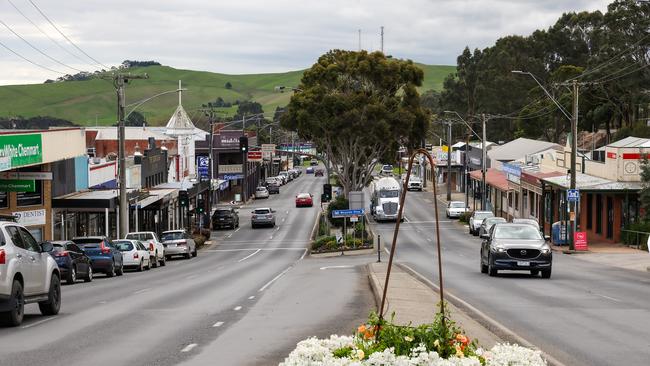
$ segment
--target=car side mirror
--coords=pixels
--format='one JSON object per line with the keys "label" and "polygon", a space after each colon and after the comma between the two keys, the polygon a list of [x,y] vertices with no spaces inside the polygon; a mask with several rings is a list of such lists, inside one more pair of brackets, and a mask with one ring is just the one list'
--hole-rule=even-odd
{"label": "car side mirror", "polygon": [[49,242],[44,242],[40,244],[42,252],[51,252],[53,249],[53,244]]}
{"label": "car side mirror", "polygon": [[550,242],[551,240],[551,236],[549,235],[544,235],[544,237],[545,241],[546,241]]}
{"label": "car side mirror", "polygon": [[489,239],[489,234],[485,233],[484,233],[479,236],[483,239]]}

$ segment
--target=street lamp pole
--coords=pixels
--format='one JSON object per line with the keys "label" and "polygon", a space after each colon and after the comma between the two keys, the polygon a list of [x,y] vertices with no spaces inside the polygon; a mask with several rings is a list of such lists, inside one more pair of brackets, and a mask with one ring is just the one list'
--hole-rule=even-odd
{"label": "street lamp pole", "polygon": [[447,167],[447,193],[446,197],[448,202],[452,200],[451,193],[451,173],[452,143],[452,126],[451,121],[447,121],[448,132],[448,136]]}
{"label": "street lamp pole", "polygon": [[481,146],[482,154],[482,176],[481,199],[481,206],[482,210],[487,210],[487,203],[486,180],[487,158],[486,134],[486,130],[487,118],[485,114],[482,114],[482,142]]}

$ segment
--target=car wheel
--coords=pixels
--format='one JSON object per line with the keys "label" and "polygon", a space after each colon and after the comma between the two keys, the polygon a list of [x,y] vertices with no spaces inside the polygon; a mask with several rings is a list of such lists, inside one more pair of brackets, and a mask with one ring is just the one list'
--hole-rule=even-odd
{"label": "car wheel", "polygon": [[[154,268],[157,268],[158,267],[158,263],[157,260],[154,260],[152,264],[153,269]],[[155,251],[154,258],[157,258],[158,257],[157,252],[158,251]]]}
{"label": "car wheel", "polygon": [[123,265],[123,263],[115,270],[115,274],[118,276],[122,276],[124,272]]}
{"label": "car wheel", "polygon": [[109,277],[109,278],[114,276],[115,274],[115,263],[113,262],[111,266],[106,272],[106,276]]}
{"label": "car wheel", "polygon": [[192,257],[197,257],[198,254],[196,246],[195,245],[194,250],[192,253]]}
{"label": "car wheel", "polygon": [[59,313],[61,302],[61,289],[60,280],[58,276],[52,274],[50,288],[48,295],[48,300],[40,302],[38,304],[42,315],[55,315]]}
{"label": "car wheel", "polygon": [[23,288],[21,284],[18,280],[14,280],[12,285],[11,296],[11,300],[16,303],[12,310],[6,312],[0,313],[0,318],[3,324],[9,326],[13,327],[18,326],[22,323],[24,315],[24,307],[25,303],[24,298]]}
{"label": "car wheel", "polygon": [[192,256],[190,252],[189,252],[185,254],[184,253],[184,258],[187,259],[191,259]]}
{"label": "car wheel", "polygon": [[251,228],[254,229],[256,228],[256,225],[255,224],[251,224]]}
{"label": "car wheel", "polygon": [[483,254],[481,251],[480,264],[480,270],[482,274],[488,273],[488,266],[483,263]]}
{"label": "car wheel", "polygon": [[492,263],[492,261],[491,256],[488,256],[488,265],[487,263],[488,269],[488,275],[492,277],[496,276],[498,274],[498,270],[496,269]]}
{"label": "car wheel", "polygon": [[86,275],[84,279],[84,282],[92,282],[93,278],[93,273],[92,266],[89,265],[87,271]]}
{"label": "car wheel", "polygon": [[143,272],[144,270],[144,259],[141,259],[139,266],[137,270],[139,272]]}
{"label": "car wheel", "polygon": [[535,270],[532,270],[530,271],[532,276],[537,276],[539,274],[539,270],[533,269]]}
{"label": "car wheel", "polygon": [[549,279],[551,276],[551,270],[550,268],[547,270],[542,270],[541,272],[542,278],[547,279]]}
{"label": "car wheel", "polygon": [[73,265],[68,273],[68,275],[66,279],[67,284],[71,285],[75,283],[77,278],[77,274],[76,267]]}
{"label": "car wheel", "polygon": [[167,256],[163,255],[159,262],[159,264],[161,267],[166,266],[166,257]]}

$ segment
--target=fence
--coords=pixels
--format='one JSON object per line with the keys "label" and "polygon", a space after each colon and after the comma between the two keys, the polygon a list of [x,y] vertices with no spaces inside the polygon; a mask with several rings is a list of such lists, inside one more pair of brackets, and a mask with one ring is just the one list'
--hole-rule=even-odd
{"label": "fence", "polygon": [[637,231],[635,230],[621,229],[621,241],[628,245],[635,246],[638,248],[647,249],[648,236],[650,236],[650,232]]}

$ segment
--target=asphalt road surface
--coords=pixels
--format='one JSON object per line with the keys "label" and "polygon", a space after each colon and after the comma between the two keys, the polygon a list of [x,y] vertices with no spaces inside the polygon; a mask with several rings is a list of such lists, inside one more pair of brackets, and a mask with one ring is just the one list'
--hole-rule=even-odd
{"label": "asphalt road surface", "polygon": [[[650,280],[647,273],[620,269],[587,262],[568,255],[555,254],[551,279],[534,278],[523,272],[499,272],[498,278],[479,273],[480,239],[468,234],[467,226],[445,218],[444,204],[439,205],[443,266],[443,277],[445,289],[464,300],[567,365],[648,365],[650,361]],[[406,220],[401,226],[397,244],[396,259],[437,284],[437,257],[434,250],[435,230],[433,195],[427,192],[409,192],[405,204]],[[383,223],[376,226],[383,242],[390,246],[394,223]]]}
{"label": "asphalt road surface", "polygon": [[[319,207],[296,209],[293,199],[298,192],[310,192],[319,198],[325,179],[303,174],[300,178],[281,188],[281,194],[266,200],[260,200],[240,209],[240,229],[214,232],[218,243],[200,252],[197,258],[167,261],[167,266],[140,273],[128,272],[124,276],[110,279],[98,275],[92,283],[80,283],[63,287],[61,314],[53,317],[41,317],[36,305],[27,305],[25,322],[19,328],[0,328],[0,365],[67,365],[239,365],[278,364],[299,341],[310,336],[324,336],[334,333],[350,333],[374,305],[362,267],[352,260],[345,258],[330,260],[305,257],[308,240]],[[277,211],[277,227],[252,229],[250,225],[250,211],[255,207],[271,207]],[[333,263],[339,267],[329,268]]]}

